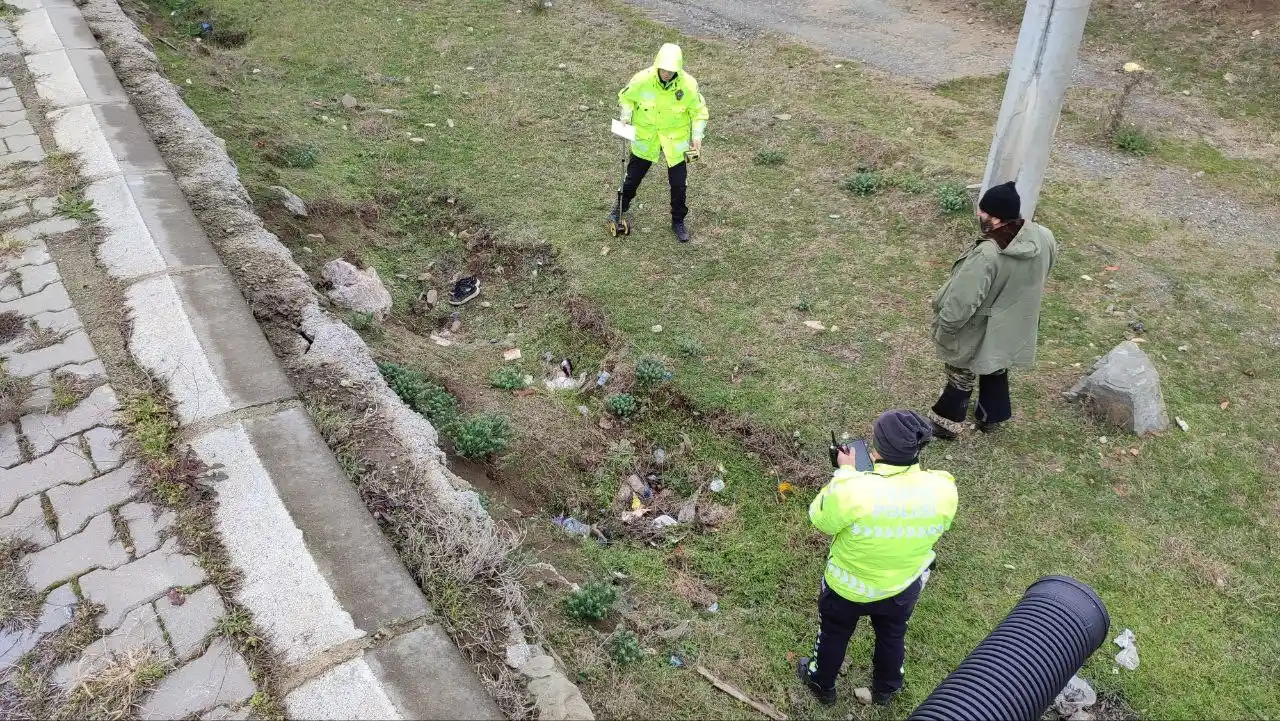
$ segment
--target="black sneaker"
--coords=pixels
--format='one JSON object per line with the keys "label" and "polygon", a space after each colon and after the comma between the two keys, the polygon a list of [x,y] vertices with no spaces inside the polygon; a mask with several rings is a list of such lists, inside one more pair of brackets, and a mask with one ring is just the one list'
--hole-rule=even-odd
{"label": "black sneaker", "polygon": [[480,280],[476,277],[466,277],[457,281],[454,285],[449,298],[449,304],[459,306],[478,296],[480,289]]}
{"label": "black sneaker", "polygon": [[897,694],[897,691],[884,693],[878,692],[872,692],[872,703],[878,706],[886,706],[890,705]]}
{"label": "black sneaker", "polygon": [[979,421],[974,424],[977,431],[984,433],[992,433],[997,431],[1001,426],[1002,422],[986,423]]}
{"label": "black sneaker", "polygon": [[690,234],[684,221],[673,221],[672,228],[679,242],[686,243],[690,241]]}
{"label": "black sneaker", "polygon": [[810,671],[808,658],[802,658],[798,660],[797,671],[797,676],[814,696],[821,705],[828,706],[835,704],[837,700],[837,695],[834,686],[828,689],[822,689],[812,680]]}

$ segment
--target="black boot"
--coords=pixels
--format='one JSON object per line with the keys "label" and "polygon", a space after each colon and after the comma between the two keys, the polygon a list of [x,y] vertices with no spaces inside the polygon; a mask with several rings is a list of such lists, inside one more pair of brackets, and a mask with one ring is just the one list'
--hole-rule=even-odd
{"label": "black boot", "polygon": [[835,704],[837,700],[836,691],[834,687],[828,689],[824,689],[818,686],[811,678],[808,658],[802,658],[798,660],[797,671],[797,676],[815,697],[821,705],[828,706]]}
{"label": "black boot", "polygon": [[873,703],[878,706],[886,706],[890,705],[897,694],[897,691],[884,693],[878,692],[873,692],[872,697]]}
{"label": "black boot", "polygon": [[679,242],[686,243],[690,241],[690,234],[687,228],[686,223],[682,220],[672,222],[672,228]]}

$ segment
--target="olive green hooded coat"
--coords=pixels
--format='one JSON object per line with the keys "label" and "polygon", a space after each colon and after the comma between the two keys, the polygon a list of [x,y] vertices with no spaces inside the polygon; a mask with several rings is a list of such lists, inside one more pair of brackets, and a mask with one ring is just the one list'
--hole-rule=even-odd
{"label": "olive green hooded coat", "polygon": [[944,363],[983,375],[1006,369],[1031,366],[1035,359],[1039,316],[1045,283],[1056,259],[1057,245],[1051,232],[1038,224],[1028,221],[1003,251],[994,240],[983,239],[954,263],[950,277],[933,299],[934,319],[932,329],[937,353]]}

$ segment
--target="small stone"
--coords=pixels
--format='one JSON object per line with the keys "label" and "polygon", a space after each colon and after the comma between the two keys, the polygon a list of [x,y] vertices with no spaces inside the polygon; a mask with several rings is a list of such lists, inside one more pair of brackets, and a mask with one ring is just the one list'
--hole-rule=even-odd
{"label": "small stone", "polygon": [[1223,80],[1229,84],[1233,84],[1237,82],[1238,79],[1237,76],[1230,72],[1228,72],[1223,75]]}
{"label": "small stone", "polygon": [[355,97],[349,94],[344,94],[340,101],[344,108],[349,109],[353,109],[357,108],[359,104]]}
{"label": "small stone", "polygon": [[781,113],[779,114],[774,114],[773,118],[782,121],[788,121],[792,119],[792,114]]}
{"label": "small stone", "polygon": [[425,143],[425,139],[421,137],[411,137],[410,142],[417,144]]}
{"label": "small stone", "polygon": [[656,333],[660,333],[664,330],[662,325],[653,325],[651,328],[651,332]]}
{"label": "small stone", "polygon": [[1185,420],[1180,417],[1175,417],[1175,422],[1183,432],[1189,432],[1189,425]]}
{"label": "small stone", "polygon": [[826,329],[825,325],[821,322],[816,320],[808,320],[804,321],[804,325],[809,328],[813,330],[821,331]]}
{"label": "small stone", "polygon": [[522,359],[522,354],[519,348],[514,348],[504,351],[503,356],[504,361],[516,361]]}
{"label": "small stone", "polygon": [[1055,710],[1062,716],[1070,716],[1096,703],[1097,697],[1095,692],[1089,683],[1077,675],[1073,675],[1066,685],[1056,697],[1053,704]]}
{"label": "small stone", "polygon": [[453,128],[455,127],[455,123],[453,119],[446,119],[446,124],[449,128]]}
{"label": "small stone", "polygon": [[854,690],[856,700],[865,705],[869,705],[872,701],[872,695],[870,689],[865,687],[859,687]]}
{"label": "small stone", "polygon": [[438,291],[435,289],[431,289],[426,292],[425,301],[429,307],[433,307],[436,305],[438,298]]}
{"label": "small stone", "polygon": [[270,189],[281,199],[284,206],[290,213],[297,217],[308,217],[308,209],[304,201],[299,197],[283,186],[271,186]]}

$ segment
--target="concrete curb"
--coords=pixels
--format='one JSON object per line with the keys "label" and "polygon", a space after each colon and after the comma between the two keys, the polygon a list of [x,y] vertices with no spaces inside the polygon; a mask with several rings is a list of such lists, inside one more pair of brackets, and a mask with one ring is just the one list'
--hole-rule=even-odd
{"label": "concrete curb", "polygon": [[[318,434],[229,271],[216,252],[75,3],[70,0],[16,0],[24,12],[16,20],[17,33],[60,150],[77,154],[106,237],[97,250],[101,266],[126,286],[125,296],[131,324],[128,348],[140,366],[167,383],[193,451],[219,473],[217,525],[232,563],[244,573],[237,596],[291,667],[284,704],[292,716],[304,718],[501,718],[477,676],[435,620],[433,612]],[[114,3],[100,3],[101,9],[128,23]]]}

